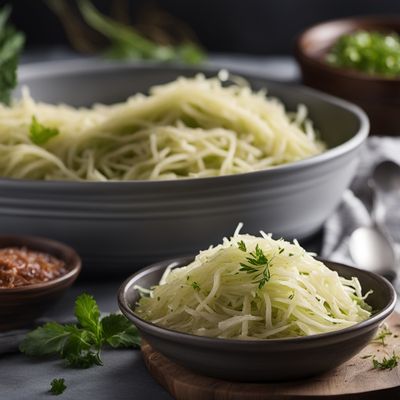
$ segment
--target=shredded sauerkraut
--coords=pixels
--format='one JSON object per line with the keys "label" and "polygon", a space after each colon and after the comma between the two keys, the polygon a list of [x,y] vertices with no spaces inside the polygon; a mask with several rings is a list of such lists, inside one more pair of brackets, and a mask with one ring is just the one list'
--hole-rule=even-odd
{"label": "shredded sauerkraut", "polygon": [[239,233],[241,225],[230,239],[224,238],[223,243],[200,252],[189,265],[178,268],[168,268],[158,285],[143,293],[135,311],[138,316],[153,323],[179,331],[203,336],[238,339],[265,339],[295,337],[329,332],[345,328],[367,319],[371,314],[371,308],[364,301],[370,292],[363,295],[361,286],[357,278],[345,279],[306,252],[296,241],[291,243],[282,239],[276,240],[262,231],[260,237]]}
{"label": "shredded sauerkraut", "polygon": [[[21,100],[8,107],[0,105],[0,177],[23,179],[108,181],[113,180],[159,180],[209,177],[251,172],[312,157],[324,151],[326,147],[317,137],[305,106],[300,104],[296,113],[289,113],[283,104],[277,100],[266,96],[266,91],[253,92],[245,83],[225,85],[218,78],[206,79],[202,74],[192,78],[180,78],[170,83],[151,88],[149,96],[138,94],[119,104],[109,105],[96,104],[91,108],[75,108],[65,105],[54,105],[37,102],[25,90]],[[58,133],[39,144],[32,140],[31,131],[34,121],[41,126]]]}

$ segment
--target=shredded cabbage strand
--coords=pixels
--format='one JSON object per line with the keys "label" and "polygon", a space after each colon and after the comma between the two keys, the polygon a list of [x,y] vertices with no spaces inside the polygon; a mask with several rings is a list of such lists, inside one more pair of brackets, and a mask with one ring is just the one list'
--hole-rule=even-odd
{"label": "shredded cabbage strand", "polygon": [[[216,78],[206,79],[202,74],[192,78],[180,78],[170,83],[151,88],[148,96],[138,94],[119,104],[109,105],[96,104],[91,108],[75,108],[65,105],[52,105],[34,101],[25,89],[21,100],[8,107],[0,105],[0,176],[14,178],[54,180],[86,180],[97,181],[120,180],[158,180],[209,177],[249,172],[296,161],[319,154],[325,149],[324,144],[318,140],[304,105],[299,105],[296,113],[288,113],[283,104],[277,100],[266,96],[266,91],[253,92],[249,86],[236,84],[226,85]],[[57,130],[58,134],[40,145],[33,143],[29,134],[33,118],[48,130]]]}
{"label": "shredded cabbage strand", "polygon": [[[368,318],[371,314],[371,307],[364,302],[369,293],[363,295],[361,286],[357,278],[345,279],[314,258],[312,254],[307,252],[295,241],[291,243],[282,239],[276,240],[261,231],[261,237],[238,233],[240,227],[230,239],[224,238],[223,243],[200,252],[189,265],[178,268],[168,268],[159,285],[153,287],[150,293],[143,294],[135,310],[136,314],[146,320],[174,330],[203,336],[238,339],[265,339],[294,337],[324,333],[338,330],[351,326]],[[269,280],[261,287],[260,282],[265,265],[261,266],[249,263],[250,253],[255,253],[257,246],[268,260]],[[243,265],[253,267],[259,271],[252,273],[244,270]]]}

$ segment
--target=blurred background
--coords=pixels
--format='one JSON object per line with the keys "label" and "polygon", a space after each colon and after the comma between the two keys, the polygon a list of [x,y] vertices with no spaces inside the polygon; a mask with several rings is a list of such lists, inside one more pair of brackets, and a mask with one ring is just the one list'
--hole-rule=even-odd
{"label": "blurred background", "polygon": [[[174,62],[196,65],[203,64],[215,70],[224,69],[241,74],[256,75],[278,81],[298,82],[351,101],[363,108],[370,118],[372,134],[397,135],[400,130],[398,114],[400,103],[400,0],[249,0],[245,2],[236,0],[47,0],[0,0],[0,46],[8,42],[18,56],[10,61],[16,64],[81,58],[78,63],[93,62],[93,57],[121,61],[149,60],[156,62]],[[370,32],[368,44],[361,38],[359,43],[351,33]],[[384,77],[370,70],[379,66],[393,75]],[[330,20],[337,20],[334,24],[324,24],[322,28],[308,30],[300,37],[307,28]],[[7,49],[3,55],[0,51],[0,69],[11,54]],[[6,31],[2,22],[8,18],[14,34]],[[340,63],[333,67],[328,57],[340,59]],[[350,34],[345,46],[340,39]],[[3,67],[4,82],[8,77]],[[395,36],[385,39],[382,34]],[[332,51],[337,51],[340,56],[332,55]],[[357,80],[353,75],[358,68]],[[380,38],[376,43],[376,32]],[[23,77],[24,68],[19,71]]]}
{"label": "blurred background", "polygon": [[[392,14],[400,12],[400,0],[299,0],[250,0],[246,1],[226,0],[164,0],[160,1],[148,0],[93,0],[92,3],[103,13],[124,24],[133,24],[136,30],[146,37],[164,43],[188,40],[198,43],[208,52],[249,54],[258,55],[286,55],[292,52],[295,37],[308,26],[321,21],[348,16],[374,14]],[[92,53],[100,50],[104,44],[102,38],[87,28],[74,0],[35,1],[15,0],[13,1],[1,1],[0,5],[11,4],[13,9],[11,19],[15,26],[26,34],[26,51],[33,52],[51,46],[60,48],[64,47],[84,53]]]}

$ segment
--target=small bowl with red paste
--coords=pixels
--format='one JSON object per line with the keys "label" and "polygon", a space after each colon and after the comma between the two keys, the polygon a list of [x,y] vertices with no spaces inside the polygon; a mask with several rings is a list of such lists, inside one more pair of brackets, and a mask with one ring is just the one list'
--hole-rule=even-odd
{"label": "small bowl with red paste", "polygon": [[81,260],[77,253],[70,247],[62,243],[44,238],[25,236],[0,236],[0,331],[4,331],[31,325],[35,319],[40,316],[62,296],[66,289],[70,287],[80,273],[81,267]]}

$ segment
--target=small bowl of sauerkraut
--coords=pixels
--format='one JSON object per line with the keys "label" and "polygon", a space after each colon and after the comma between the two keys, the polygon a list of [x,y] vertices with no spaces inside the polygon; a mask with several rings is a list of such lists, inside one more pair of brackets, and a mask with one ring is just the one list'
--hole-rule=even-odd
{"label": "small bowl of sauerkraut", "polygon": [[119,293],[119,302],[122,312],[135,323],[145,340],[158,351],[182,365],[199,373],[223,379],[238,381],[271,381],[295,379],[312,376],[336,367],[356,354],[374,337],[379,325],[394,309],[396,294],[390,283],[378,275],[352,267],[315,258],[313,254],[307,252],[295,241],[276,240],[262,231],[259,236],[240,234],[240,225],[232,237],[223,239],[220,245],[201,251],[195,256],[160,262],[140,271],[124,282]]}

